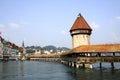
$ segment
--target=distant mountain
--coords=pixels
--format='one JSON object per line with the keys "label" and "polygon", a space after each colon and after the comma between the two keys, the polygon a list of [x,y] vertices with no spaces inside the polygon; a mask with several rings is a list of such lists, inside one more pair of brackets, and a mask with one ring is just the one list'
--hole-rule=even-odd
{"label": "distant mountain", "polygon": [[69,48],[65,47],[59,47],[56,49],[61,50],[71,50]]}
{"label": "distant mountain", "polygon": [[65,47],[58,47],[51,45],[49,45],[47,46],[42,47],[38,46],[30,46],[26,47],[27,54],[28,53],[34,53],[36,49],[37,50],[41,50],[43,54],[45,52],[43,51],[48,51],[52,53],[56,53],[70,50],[69,48]]}
{"label": "distant mountain", "polygon": [[44,47],[41,49],[48,50],[56,50],[57,48],[56,47],[52,45],[49,45]]}
{"label": "distant mountain", "polygon": [[58,48],[52,45],[49,45],[42,48],[46,50],[52,50],[50,49],[55,50],[71,50],[69,48],[65,47],[58,47]]}

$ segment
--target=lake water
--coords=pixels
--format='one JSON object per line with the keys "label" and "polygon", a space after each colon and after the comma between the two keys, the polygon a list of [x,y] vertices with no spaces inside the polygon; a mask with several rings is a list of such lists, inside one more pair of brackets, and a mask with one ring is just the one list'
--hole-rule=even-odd
{"label": "lake water", "polygon": [[103,63],[104,67],[105,68],[100,69],[99,67],[98,69],[98,64],[94,64],[94,69],[84,69],[82,68],[78,69],[70,67],[67,66],[60,63],[52,62],[48,62],[32,61],[27,61],[23,62],[17,61],[10,61],[6,62],[0,62],[0,80],[120,80],[120,63],[116,63],[115,65],[117,66],[114,70],[109,67],[108,68],[109,64]]}

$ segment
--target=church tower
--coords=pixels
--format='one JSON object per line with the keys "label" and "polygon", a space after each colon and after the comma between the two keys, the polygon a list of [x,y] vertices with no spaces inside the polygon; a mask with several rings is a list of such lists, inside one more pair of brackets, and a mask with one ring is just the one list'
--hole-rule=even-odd
{"label": "church tower", "polygon": [[79,14],[73,25],[70,30],[70,31],[72,38],[72,47],[75,48],[82,45],[90,45],[90,37],[92,29],[91,28],[88,24],[84,18],[81,14]]}
{"label": "church tower", "polygon": [[18,56],[19,60],[23,61],[26,60],[26,51],[24,43],[24,42],[23,40],[22,46],[19,53],[18,52]]}
{"label": "church tower", "polygon": [[26,51],[25,47],[24,42],[23,40],[22,47],[22,51],[23,49],[22,54],[22,60],[26,60]]}

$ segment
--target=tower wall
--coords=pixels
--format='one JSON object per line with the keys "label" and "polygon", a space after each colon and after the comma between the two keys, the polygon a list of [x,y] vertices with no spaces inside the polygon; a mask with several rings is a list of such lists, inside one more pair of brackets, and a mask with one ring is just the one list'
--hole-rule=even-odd
{"label": "tower wall", "polygon": [[72,46],[73,48],[83,45],[89,45],[90,43],[90,35],[86,34],[76,34],[78,35],[73,35],[72,38]]}

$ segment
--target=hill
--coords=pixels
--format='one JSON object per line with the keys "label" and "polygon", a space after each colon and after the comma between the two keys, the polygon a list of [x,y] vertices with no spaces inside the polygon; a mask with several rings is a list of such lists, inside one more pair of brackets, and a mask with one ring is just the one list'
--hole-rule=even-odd
{"label": "hill", "polygon": [[35,53],[37,51],[35,50],[40,51],[41,51],[42,54],[46,54],[50,53],[48,54],[53,53],[60,53],[70,50],[69,48],[65,47],[58,47],[51,45],[49,45],[47,46],[42,47],[38,46],[27,46],[26,48],[26,52],[29,53]]}

